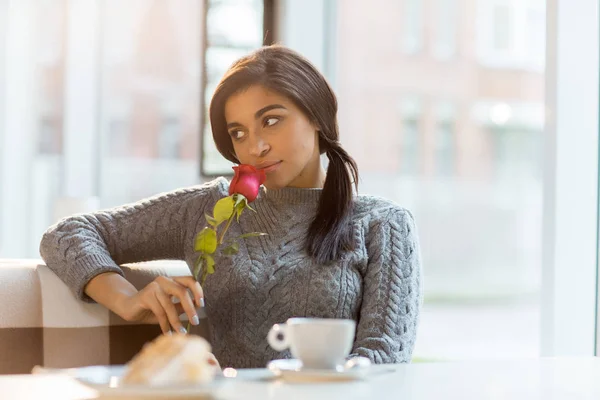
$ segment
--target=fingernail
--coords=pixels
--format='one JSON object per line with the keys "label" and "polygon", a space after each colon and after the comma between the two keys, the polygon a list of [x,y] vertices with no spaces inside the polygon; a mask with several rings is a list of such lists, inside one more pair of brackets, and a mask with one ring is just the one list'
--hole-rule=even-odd
{"label": "fingernail", "polygon": [[173,334],[173,333],[170,329],[166,334],[170,336]]}
{"label": "fingernail", "polygon": [[194,315],[192,319],[192,324],[194,325],[198,325],[199,323],[199,317],[196,315]]}
{"label": "fingernail", "polygon": [[205,307],[205,305],[204,298],[200,298],[200,305],[201,307]]}
{"label": "fingernail", "polygon": [[187,331],[183,326],[179,328],[179,332],[183,334],[187,334]]}

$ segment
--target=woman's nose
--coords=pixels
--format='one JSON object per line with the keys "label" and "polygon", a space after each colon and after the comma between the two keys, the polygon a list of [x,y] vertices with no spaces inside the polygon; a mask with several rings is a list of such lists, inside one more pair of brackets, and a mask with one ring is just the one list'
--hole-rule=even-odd
{"label": "woman's nose", "polygon": [[263,156],[270,150],[270,145],[259,135],[253,134],[255,135],[250,135],[251,140],[250,147],[250,153],[252,156],[259,157]]}

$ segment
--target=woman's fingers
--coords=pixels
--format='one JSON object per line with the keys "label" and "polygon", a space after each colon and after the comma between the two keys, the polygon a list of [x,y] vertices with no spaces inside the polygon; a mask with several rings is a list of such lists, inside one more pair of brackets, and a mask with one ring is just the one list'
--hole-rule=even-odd
{"label": "woman's fingers", "polygon": [[187,331],[180,322],[178,314],[175,306],[170,299],[170,297],[164,290],[160,290],[155,292],[156,297],[166,314],[168,321],[175,331],[182,333],[187,333]]}
{"label": "woman's fingers", "polygon": [[194,303],[199,304],[203,304],[203,294],[201,286],[190,276],[169,278],[171,277],[159,276],[145,288],[143,296],[146,307],[154,314],[160,325],[163,332],[167,333],[172,330],[183,333],[187,332],[179,318],[182,313],[186,314],[193,325],[199,325],[199,320]]}
{"label": "woman's fingers", "polygon": [[189,321],[194,325],[199,325],[199,318],[196,311],[193,301],[188,291],[188,287],[183,284],[191,284],[191,282],[187,282],[182,279],[175,278],[172,280],[168,279],[161,282],[162,288],[169,294],[174,296],[178,299],[181,306],[185,312],[188,316]]}
{"label": "woman's fingers", "polygon": [[[157,288],[151,293],[149,293],[147,303],[148,306],[157,319],[163,333],[169,333],[171,330],[171,326],[169,320],[165,311],[163,307],[158,300],[156,296]],[[157,289],[160,290],[160,288]]]}
{"label": "woman's fingers", "polygon": [[176,277],[172,278],[174,282],[176,282],[181,285],[187,288],[192,292],[194,301],[198,307],[204,307],[204,302],[203,297],[204,297],[202,288],[200,284],[191,276],[183,276],[181,277]]}
{"label": "woman's fingers", "polygon": [[185,311],[178,298],[172,295],[171,300],[174,304],[177,311],[177,314],[181,317],[182,314],[185,314]]}

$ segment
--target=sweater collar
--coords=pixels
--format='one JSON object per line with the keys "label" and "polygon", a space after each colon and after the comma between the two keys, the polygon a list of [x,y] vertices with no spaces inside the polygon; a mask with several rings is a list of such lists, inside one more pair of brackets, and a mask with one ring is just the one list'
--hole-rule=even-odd
{"label": "sweater collar", "polygon": [[314,203],[319,201],[323,188],[304,188],[286,187],[279,189],[268,189],[261,185],[260,192],[260,196],[273,201],[283,203],[293,203],[297,204],[306,203]]}

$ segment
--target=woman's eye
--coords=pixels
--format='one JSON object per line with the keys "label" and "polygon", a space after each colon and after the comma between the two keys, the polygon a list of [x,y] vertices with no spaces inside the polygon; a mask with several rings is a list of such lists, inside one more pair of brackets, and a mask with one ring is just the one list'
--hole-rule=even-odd
{"label": "woman's eye", "polygon": [[234,139],[238,140],[244,137],[244,132],[240,130],[236,130],[238,131],[232,131],[230,132],[230,136]]}
{"label": "woman's eye", "polygon": [[265,120],[265,126],[270,126],[275,125],[278,121],[279,123],[279,118],[274,117],[270,117],[266,119]]}

